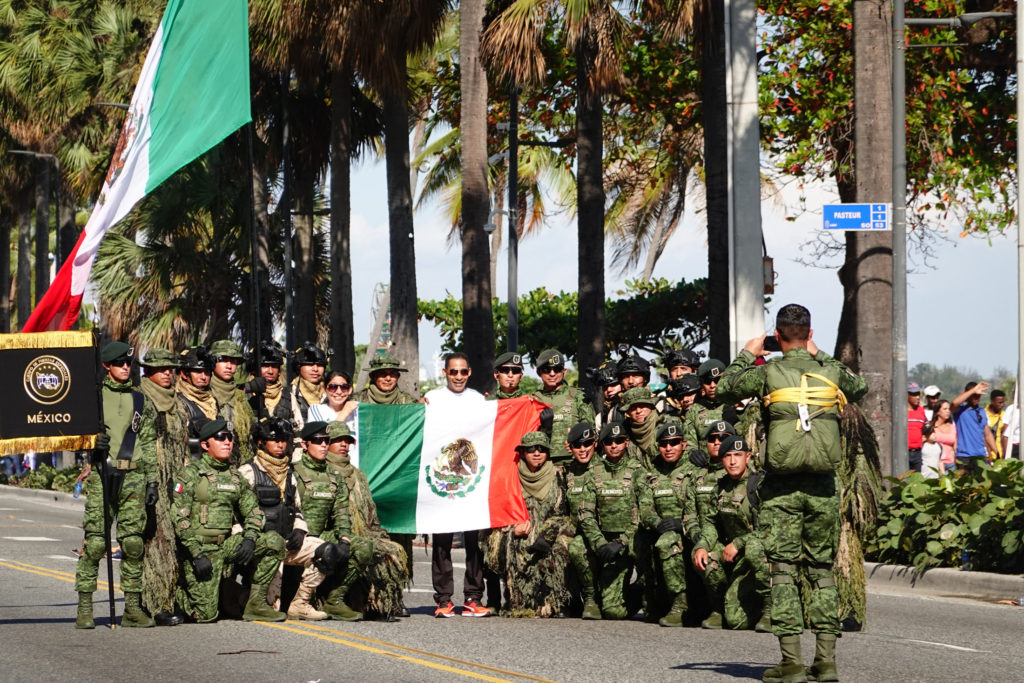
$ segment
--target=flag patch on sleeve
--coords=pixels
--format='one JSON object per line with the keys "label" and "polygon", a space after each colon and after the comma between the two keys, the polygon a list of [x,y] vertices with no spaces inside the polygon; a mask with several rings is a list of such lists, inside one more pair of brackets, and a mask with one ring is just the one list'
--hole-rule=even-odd
{"label": "flag patch on sleeve", "polygon": [[183,491],[183,484],[179,482],[177,482],[174,487],[174,493],[179,494]]}

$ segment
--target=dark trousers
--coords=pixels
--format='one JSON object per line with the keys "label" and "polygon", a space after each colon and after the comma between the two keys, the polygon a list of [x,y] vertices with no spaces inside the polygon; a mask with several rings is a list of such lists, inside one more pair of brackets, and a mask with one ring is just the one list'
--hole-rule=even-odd
{"label": "dark trousers", "polygon": [[922,469],[922,461],[921,448],[915,449],[908,449],[908,457],[909,469],[920,473]]}
{"label": "dark trousers", "polygon": [[[454,590],[454,580],[451,553],[453,533],[432,534],[432,575],[435,602],[440,603],[450,601]],[[483,554],[479,545],[477,530],[463,532],[466,558],[465,564],[464,591],[466,600],[480,601],[484,591],[483,572]]]}

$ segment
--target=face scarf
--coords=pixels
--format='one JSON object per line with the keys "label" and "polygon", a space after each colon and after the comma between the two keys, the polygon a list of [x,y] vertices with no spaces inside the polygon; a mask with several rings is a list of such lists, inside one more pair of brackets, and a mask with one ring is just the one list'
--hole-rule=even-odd
{"label": "face scarf", "polygon": [[309,406],[320,404],[324,397],[323,386],[319,383],[312,383],[300,376],[295,378],[293,385],[297,387],[301,395],[305,400]]}
{"label": "face scarf", "polygon": [[283,496],[289,471],[290,454],[287,448],[280,457],[272,455],[261,448],[256,452],[256,459],[260,465],[280,490]]}
{"label": "face scarf", "polygon": [[643,423],[636,423],[631,419],[627,419],[627,421],[631,435],[631,439],[635,442],[645,451],[651,448],[654,444],[657,426],[657,420],[656,411],[652,410],[651,412]]}
{"label": "face scarf", "polygon": [[367,387],[368,394],[372,403],[387,405],[398,403],[401,393],[397,385],[390,391],[385,392],[380,389],[374,384],[370,383]]}
{"label": "face scarf", "polygon": [[147,378],[143,378],[140,384],[140,389],[144,395],[152,401],[158,412],[163,413],[169,412],[173,408],[175,401],[175,391],[173,387],[165,388]]}
{"label": "face scarf", "polygon": [[212,376],[210,386],[210,391],[218,406],[221,406],[233,403],[234,395],[237,388],[233,381],[225,381],[216,376]]}
{"label": "face scarf", "polygon": [[555,468],[550,461],[546,461],[535,473],[530,470],[524,458],[520,457],[518,465],[519,476],[522,488],[525,494],[539,500],[545,500],[555,479],[556,473]]}
{"label": "face scarf", "polygon": [[217,403],[207,387],[202,389],[196,387],[187,381],[179,381],[176,385],[176,391],[190,401],[199,406],[205,416],[211,420],[217,418]]}
{"label": "face scarf", "polygon": [[266,408],[269,414],[273,414],[275,408],[280,401],[283,389],[283,383],[279,374],[278,379],[272,383],[268,382],[263,395]]}

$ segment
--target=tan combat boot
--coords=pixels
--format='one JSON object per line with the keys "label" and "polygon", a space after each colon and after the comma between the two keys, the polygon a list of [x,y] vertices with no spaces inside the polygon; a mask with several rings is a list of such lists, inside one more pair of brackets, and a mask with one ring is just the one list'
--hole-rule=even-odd
{"label": "tan combat boot", "polygon": [[313,587],[300,583],[296,593],[289,606],[287,614],[288,618],[304,620],[324,620],[328,618],[328,613],[315,609],[310,603],[313,591]]}
{"label": "tan combat boot", "polygon": [[87,592],[78,592],[79,597],[76,624],[76,629],[95,629],[93,609],[93,593]]}

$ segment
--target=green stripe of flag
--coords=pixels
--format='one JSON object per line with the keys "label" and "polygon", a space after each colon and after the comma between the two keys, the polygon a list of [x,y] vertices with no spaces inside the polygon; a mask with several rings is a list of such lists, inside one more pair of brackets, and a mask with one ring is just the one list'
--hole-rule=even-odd
{"label": "green stripe of flag", "polygon": [[359,466],[367,476],[382,527],[393,533],[416,533],[416,502],[419,478],[419,470],[425,412],[425,404],[391,405],[360,404],[358,410]]}

